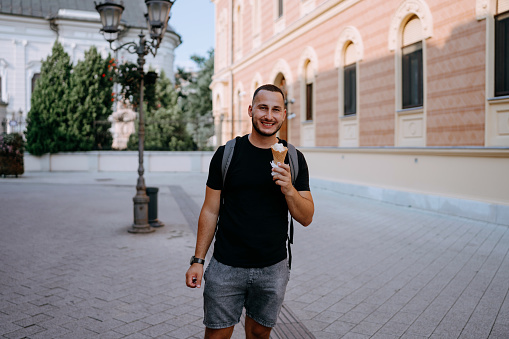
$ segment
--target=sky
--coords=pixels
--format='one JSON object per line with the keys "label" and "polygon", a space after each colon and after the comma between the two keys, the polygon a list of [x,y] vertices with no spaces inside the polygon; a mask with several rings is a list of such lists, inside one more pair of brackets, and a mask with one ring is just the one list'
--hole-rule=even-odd
{"label": "sky", "polygon": [[175,55],[174,70],[178,67],[191,68],[196,70],[196,64],[190,58],[194,53],[205,57],[209,54],[206,52],[215,46],[214,37],[214,13],[215,7],[210,0],[176,0],[171,9],[171,17],[169,23],[180,36],[183,43],[174,50]]}

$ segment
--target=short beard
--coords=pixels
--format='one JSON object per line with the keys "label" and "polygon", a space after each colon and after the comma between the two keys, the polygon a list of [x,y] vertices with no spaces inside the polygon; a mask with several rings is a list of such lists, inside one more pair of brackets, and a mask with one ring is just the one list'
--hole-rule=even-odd
{"label": "short beard", "polygon": [[262,132],[255,123],[253,117],[252,118],[252,125],[256,132],[261,135],[266,137],[270,137],[275,135],[281,128],[282,127],[282,123],[280,123],[280,124],[276,130],[272,133],[269,134],[269,133]]}

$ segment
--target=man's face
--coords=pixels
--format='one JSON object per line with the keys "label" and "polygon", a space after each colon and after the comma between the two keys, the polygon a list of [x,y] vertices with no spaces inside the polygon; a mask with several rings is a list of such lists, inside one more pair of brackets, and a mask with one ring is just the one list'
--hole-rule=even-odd
{"label": "man's face", "polygon": [[282,95],[278,92],[267,91],[265,90],[260,90],[257,94],[251,106],[250,104],[248,112],[252,119],[253,129],[259,134],[263,136],[271,136],[275,135],[282,125],[286,116],[286,112]]}

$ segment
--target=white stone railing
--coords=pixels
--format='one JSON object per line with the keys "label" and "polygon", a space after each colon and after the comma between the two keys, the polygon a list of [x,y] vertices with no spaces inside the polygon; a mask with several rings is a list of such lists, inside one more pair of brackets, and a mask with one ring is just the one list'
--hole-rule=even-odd
{"label": "white stone railing", "polygon": [[[331,190],[337,192],[447,214],[506,225],[509,225],[509,148],[389,148],[336,148],[336,147],[299,148],[305,154],[313,187]],[[24,162],[25,172],[136,172],[138,168],[138,151],[93,151],[84,152],[49,154],[38,157],[25,153]],[[186,172],[207,173],[213,152],[180,152],[144,151],[144,172]]]}
{"label": "white stone railing", "polygon": [[[42,156],[35,156],[25,153],[24,160],[24,167],[26,172],[59,172],[63,171],[108,172],[136,172],[138,168],[138,151],[92,151],[90,152],[75,152],[50,154],[46,154]],[[208,172],[209,165],[213,152],[175,152],[153,151],[144,151],[144,166],[145,172]]]}

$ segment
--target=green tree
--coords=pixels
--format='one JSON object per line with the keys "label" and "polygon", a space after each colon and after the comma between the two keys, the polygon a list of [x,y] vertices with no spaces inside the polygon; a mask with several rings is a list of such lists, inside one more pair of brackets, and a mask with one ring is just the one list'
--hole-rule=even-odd
{"label": "green tree", "polygon": [[111,149],[112,139],[110,131],[111,124],[107,119],[112,112],[112,100],[113,78],[115,65],[115,61],[109,55],[107,59],[103,59],[94,45],[86,52],[83,60],[78,61],[71,76],[71,82],[68,131],[73,137],[67,146],[69,151],[88,151],[94,149]]}
{"label": "green tree", "polygon": [[199,150],[207,149],[207,142],[210,137],[214,135],[214,128],[212,106],[212,93],[209,87],[212,80],[212,76],[214,72],[214,50],[210,50],[207,58],[195,55],[190,58],[198,65],[199,69],[195,77],[190,77],[184,72],[178,73],[182,85],[189,83],[181,88],[181,94],[182,98],[180,105],[185,114],[188,122],[187,127],[188,131],[192,133],[194,141],[197,145]]}
{"label": "green tree", "polygon": [[[153,99],[149,99],[151,104],[145,102],[144,106],[145,126],[145,140],[144,149],[149,150],[158,150],[181,151],[195,150],[196,146],[186,129],[186,120],[178,103],[178,99],[179,95],[175,89],[173,83],[168,79],[163,71],[155,86],[155,94]],[[128,149],[135,150],[138,146],[138,125],[136,125],[136,133],[131,135],[128,144]]]}
{"label": "green tree", "polygon": [[64,50],[62,46],[57,40],[52,49],[52,53],[42,62],[41,69],[41,75],[32,94],[31,103],[31,109],[28,114],[27,121],[28,121],[26,135],[27,143],[26,150],[34,155],[41,155],[48,152],[55,153],[67,149],[66,145],[69,141],[70,137],[67,129],[68,121],[68,114],[70,78],[72,66],[69,55]]}

